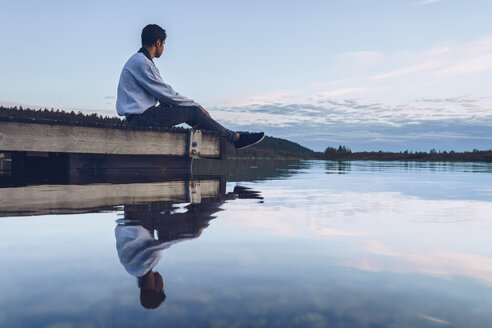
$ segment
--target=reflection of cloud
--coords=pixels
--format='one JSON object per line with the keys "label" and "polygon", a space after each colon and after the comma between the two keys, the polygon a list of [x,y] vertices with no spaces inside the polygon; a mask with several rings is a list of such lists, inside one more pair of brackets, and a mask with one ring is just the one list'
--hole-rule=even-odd
{"label": "reflection of cloud", "polygon": [[[424,319],[428,320],[434,323],[444,325],[448,325],[451,323],[445,320],[430,316],[421,314],[419,314],[419,318],[420,317]],[[426,0],[429,1],[433,1],[431,0]],[[433,0],[435,1],[437,0]]]}
{"label": "reflection of cloud", "polygon": [[[434,275],[462,275],[492,283],[492,252],[482,246],[488,242],[492,227],[489,223],[489,214],[492,210],[492,203],[484,201],[448,200],[426,200],[408,196],[395,192],[360,193],[354,192],[330,192],[326,190],[308,189],[304,190],[274,188],[261,190],[267,202],[261,208],[262,214],[253,216],[249,215],[249,205],[240,203],[228,204],[227,213],[233,220],[227,220],[227,225],[255,227],[286,236],[326,239],[344,243],[344,252],[334,259],[335,264],[371,271],[416,272]],[[305,198],[301,195],[310,195]]]}
{"label": "reflection of cloud", "polygon": [[[383,261],[374,261],[370,271],[381,271],[390,267],[392,271],[403,272],[418,272],[435,275],[461,275],[476,278],[485,281],[492,282],[492,256],[486,256],[473,253],[455,252],[438,248],[436,248],[443,245],[429,245],[423,241],[412,246],[390,245],[379,240],[368,240],[360,243],[359,246],[366,250],[369,254],[393,258],[393,264],[388,264],[382,265]],[[358,261],[354,261],[352,266],[362,269],[358,264]],[[453,245],[444,245],[451,249]],[[344,264],[351,266],[349,262]],[[403,262],[403,266],[399,262]]]}

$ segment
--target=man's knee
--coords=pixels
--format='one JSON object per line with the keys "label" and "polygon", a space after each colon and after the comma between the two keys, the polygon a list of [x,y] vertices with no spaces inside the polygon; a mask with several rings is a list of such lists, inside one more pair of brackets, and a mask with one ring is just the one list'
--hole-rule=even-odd
{"label": "man's knee", "polygon": [[203,119],[203,118],[205,115],[201,109],[197,106],[189,106],[190,108],[191,115],[190,115],[195,121]]}
{"label": "man's knee", "polygon": [[197,106],[189,106],[193,113],[195,113],[199,114],[201,111],[199,107]]}

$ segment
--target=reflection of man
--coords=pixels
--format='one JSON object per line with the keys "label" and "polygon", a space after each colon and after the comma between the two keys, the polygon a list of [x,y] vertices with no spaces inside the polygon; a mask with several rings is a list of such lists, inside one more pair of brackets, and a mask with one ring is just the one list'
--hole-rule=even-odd
{"label": "reflection of man", "polygon": [[140,289],[140,300],[143,307],[152,309],[158,307],[165,299],[165,295],[163,289],[163,280],[159,273],[151,271],[159,261],[161,256],[160,251],[171,246],[174,242],[160,242],[154,238],[153,233],[142,226],[134,225],[136,226],[117,225],[115,229],[116,245],[120,261],[123,265],[128,273],[138,278],[138,285]]}
{"label": "reflection of man", "polygon": [[232,193],[228,193],[221,198],[211,201],[204,198],[200,204],[189,204],[184,208],[176,209],[171,203],[157,202],[147,204],[125,205],[124,220],[119,220],[115,229],[116,245],[120,261],[128,273],[138,278],[138,285],[140,289],[140,300],[143,307],[151,309],[157,308],[165,299],[162,276],[157,272],[152,271],[161,258],[161,252],[178,242],[199,237],[205,228],[209,226],[209,221],[214,218],[213,214],[219,211],[224,201],[239,198],[262,199],[259,193],[246,188],[237,186]]}

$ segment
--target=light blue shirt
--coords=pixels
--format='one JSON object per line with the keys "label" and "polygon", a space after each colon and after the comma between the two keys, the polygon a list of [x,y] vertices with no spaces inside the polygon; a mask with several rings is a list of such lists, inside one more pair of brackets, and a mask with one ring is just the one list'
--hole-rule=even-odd
{"label": "light blue shirt", "polygon": [[119,258],[121,263],[128,273],[136,277],[141,277],[154,268],[161,258],[161,252],[176,243],[186,240],[186,238],[165,242],[156,240],[150,231],[141,226],[131,226],[117,225],[115,229],[116,245]]}
{"label": "light blue shirt", "polygon": [[121,73],[118,87],[117,96],[116,107],[118,115],[123,116],[129,114],[140,114],[150,107],[157,105],[158,102],[162,104],[171,104],[183,106],[199,106],[199,104],[190,99],[183,96],[174,91],[171,86],[165,83],[153,61],[146,57],[142,52],[138,52],[131,57],[125,64]]}

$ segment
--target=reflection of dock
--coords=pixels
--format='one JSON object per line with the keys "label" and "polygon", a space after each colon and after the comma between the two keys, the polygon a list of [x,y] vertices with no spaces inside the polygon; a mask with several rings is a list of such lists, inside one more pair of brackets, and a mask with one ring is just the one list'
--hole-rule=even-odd
{"label": "reflection of dock", "polygon": [[195,180],[173,181],[150,183],[110,184],[76,185],[51,185],[31,186],[12,188],[0,188],[0,216],[36,215],[74,213],[85,213],[106,210],[113,210],[115,206],[126,204],[135,204],[159,201],[182,203],[188,202],[193,203],[199,203],[204,199],[218,198],[225,189],[225,182],[218,179],[205,179],[203,180]]}
{"label": "reflection of dock", "polygon": [[121,172],[125,170],[138,168],[158,170],[175,173],[190,171],[192,158],[223,158],[220,135],[211,131],[175,129],[134,129],[124,126],[104,127],[88,124],[79,124],[75,122],[62,124],[58,122],[38,120],[10,120],[6,118],[0,118],[0,151],[3,170],[10,169],[10,175],[22,176],[26,171],[42,173],[54,168],[58,175],[65,171],[72,175],[74,170],[79,173],[100,174],[110,170]]}

